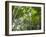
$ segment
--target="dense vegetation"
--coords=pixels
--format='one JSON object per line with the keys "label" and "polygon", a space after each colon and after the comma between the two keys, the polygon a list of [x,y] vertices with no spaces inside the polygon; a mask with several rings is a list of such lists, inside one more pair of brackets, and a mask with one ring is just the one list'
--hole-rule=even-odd
{"label": "dense vegetation", "polygon": [[24,6],[12,6],[12,31],[17,31],[30,30],[37,30],[41,29],[41,8],[40,7],[36,7]]}

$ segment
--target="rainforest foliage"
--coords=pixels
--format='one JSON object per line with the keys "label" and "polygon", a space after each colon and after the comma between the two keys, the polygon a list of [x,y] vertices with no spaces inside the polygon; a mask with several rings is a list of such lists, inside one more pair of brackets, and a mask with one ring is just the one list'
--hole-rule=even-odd
{"label": "rainforest foliage", "polygon": [[41,7],[36,7],[24,6],[12,6],[12,31],[17,31],[30,30],[37,30],[41,29]]}

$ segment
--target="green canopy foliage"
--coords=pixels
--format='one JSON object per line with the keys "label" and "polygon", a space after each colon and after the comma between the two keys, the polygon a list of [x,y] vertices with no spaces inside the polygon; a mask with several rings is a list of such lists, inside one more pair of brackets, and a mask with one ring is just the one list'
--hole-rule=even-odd
{"label": "green canopy foliage", "polygon": [[36,30],[41,29],[41,8],[40,7],[36,7],[24,6],[12,6],[12,22],[13,20],[12,25],[13,23],[12,27],[13,26],[12,30],[15,31],[28,30]]}

